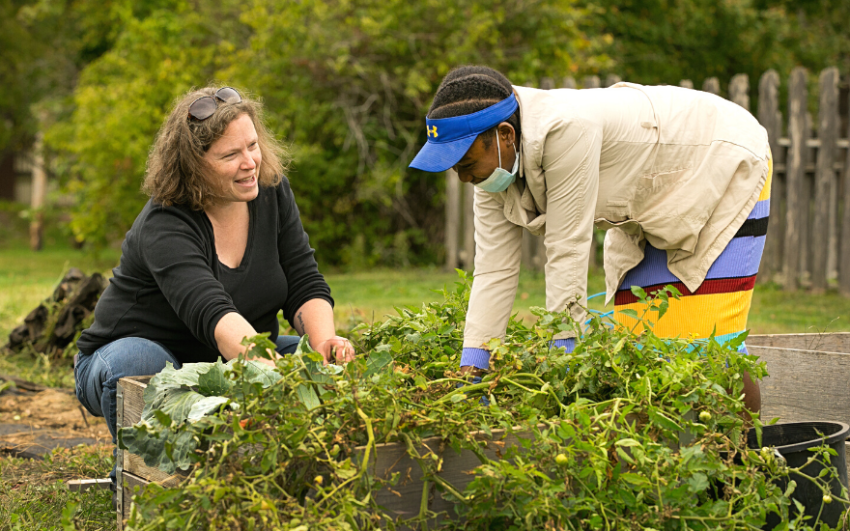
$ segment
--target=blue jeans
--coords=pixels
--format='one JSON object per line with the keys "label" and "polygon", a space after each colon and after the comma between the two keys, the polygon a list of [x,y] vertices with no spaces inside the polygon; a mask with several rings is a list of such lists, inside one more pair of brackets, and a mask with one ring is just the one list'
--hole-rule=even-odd
{"label": "blue jeans", "polygon": [[[168,349],[156,342],[147,339],[131,337],[117,340],[105,345],[90,355],[80,354],[75,367],[76,396],[89,413],[95,416],[105,417],[114,445],[117,441],[116,418],[116,403],[117,383],[120,378],[127,377],[154,375],[164,369],[166,362],[171,362],[176,369],[183,366]],[[276,341],[277,352],[283,355],[295,352],[300,338],[296,336],[279,336]],[[115,486],[116,470],[114,465],[109,476]],[[117,454],[117,447],[113,453]]]}

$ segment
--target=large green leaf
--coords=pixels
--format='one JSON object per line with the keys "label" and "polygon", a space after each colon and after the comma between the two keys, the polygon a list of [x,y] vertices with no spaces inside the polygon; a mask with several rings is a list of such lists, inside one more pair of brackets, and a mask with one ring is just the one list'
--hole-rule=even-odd
{"label": "large green leaf", "polygon": [[[143,457],[146,464],[169,473],[174,471],[175,467],[185,469],[191,465],[191,456],[197,444],[192,432],[181,428],[187,423],[198,423],[225,406],[235,405],[227,395],[238,396],[236,383],[231,374],[237,371],[245,382],[266,388],[281,380],[281,375],[271,367],[260,363],[236,359],[227,362],[184,364],[181,369],[176,369],[170,363],[149,382],[144,394],[145,403],[141,422],[130,428],[122,428],[118,434],[120,444],[130,451]],[[315,403],[308,398],[308,402],[315,407]],[[160,419],[170,425],[164,427]]]}
{"label": "large green leaf", "polygon": [[374,351],[370,353],[367,362],[367,368],[364,374],[364,377],[368,377],[380,372],[392,364],[393,360],[392,354],[385,350],[383,351]]}
{"label": "large green leaf", "polygon": [[302,383],[296,387],[296,393],[301,403],[309,410],[315,409],[321,405],[318,395],[313,385],[309,383]]}
{"label": "large green leaf", "polygon": [[171,363],[167,362],[165,368],[151,379],[144,392],[145,405],[142,415],[142,419],[151,419],[153,410],[162,409],[167,396],[166,391],[183,388],[198,388],[201,374],[214,370],[217,364],[213,363],[197,363],[185,364],[179,369],[175,369]]}
{"label": "large green leaf", "polygon": [[[249,383],[260,383],[264,389],[271,386],[281,380],[281,375],[270,366],[254,361],[249,360],[240,362],[244,364],[244,368],[242,372],[242,377]],[[225,366],[232,366],[236,361],[232,360]]]}
{"label": "large green leaf", "polygon": [[206,371],[199,370],[198,383],[198,392],[206,396],[225,395],[233,386],[233,382],[226,377],[226,367],[219,359],[217,362],[209,366]]}
{"label": "large green leaf", "polygon": [[157,468],[167,473],[174,473],[178,468],[185,470],[191,466],[192,462],[191,457],[197,447],[198,442],[192,431],[184,430],[175,431],[163,428],[156,420],[149,422],[142,422],[131,428],[120,429],[118,435],[119,447],[127,450],[142,457],[146,465]]}

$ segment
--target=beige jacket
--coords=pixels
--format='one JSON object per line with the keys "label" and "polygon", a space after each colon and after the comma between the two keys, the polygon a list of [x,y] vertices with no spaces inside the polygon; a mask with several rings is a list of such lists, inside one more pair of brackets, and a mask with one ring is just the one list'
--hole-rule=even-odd
{"label": "beige jacket", "polygon": [[769,150],[766,130],[742,107],[709,93],[668,86],[651,87],[619,82],[608,89],[548,90],[514,87],[521,111],[520,176],[505,192],[491,193],[475,188],[474,204],[476,249],[474,279],[467,317],[464,347],[481,348],[490,338],[503,338],[514,300],[520,271],[522,229],[544,236],[547,310],[568,310],[579,323],[586,319],[584,310],[574,303],[585,298],[593,226],[607,230],[603,252],[608,302],[613,297],[625,274],[642,260],[645,241],[668,252],[668,267],[691,291],[699,288],[712,264],[750,213],[767,178]]}

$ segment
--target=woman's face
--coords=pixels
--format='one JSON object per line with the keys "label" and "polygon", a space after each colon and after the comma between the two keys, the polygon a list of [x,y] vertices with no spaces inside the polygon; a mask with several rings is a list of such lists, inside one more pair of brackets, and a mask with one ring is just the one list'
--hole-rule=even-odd
{"label": "woman's face", "polygon": [[[465,183],[479,184],[484,181],[499,167],[510,170],[515,162],[516,153],[514,147],[515,137],[513,127],[504,121],[498,126],[497,135],[490,138],[488,147],[480,136],[475,140],[464,156],[453,168],[457,173],[460,180]],[[500,165],[499,149],[501,153],[501,167]],[[495,145],[498,140],[499,146]]]}
{"label": "woman's face", "polygon": [[258,180],[262,157],[258,143],[258,136],[252,120],[247,114],[242,114],[228,125],[223,136],[211,144],[204,156],[211,169],[211,175],[207,176],[218,186],[225,201],[234,202],[247,202],[256,198],[258,194]]}

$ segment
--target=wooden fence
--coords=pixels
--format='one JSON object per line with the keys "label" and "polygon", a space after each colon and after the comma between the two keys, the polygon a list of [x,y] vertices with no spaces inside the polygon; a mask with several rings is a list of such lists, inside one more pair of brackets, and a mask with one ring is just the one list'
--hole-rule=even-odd
{"label": "wooden fence", "polygon": [[[758,109],[750,110],[750,84],[747,74],[738,74],[729,81],[727,98],[752,112],[767,130],[774,159],[774,171],[769,228],[759,274],[759,281],[778,281],[787,290],[807,288],[815,292],[823,292],[831,282],[837,282],[841,293],[850,297],[850,132],[849,127],[850,91],[846,82],[842,84],[837,67],[821,71],[818,81],[817,123],[809,112],[808,73],[804,68],[795,68],[791,73],[787,89],[787,116],[780,109],[780,76],[772,69],[763,74],[758,82]],[[474,237],[472,205],[472,185],[460,183],[453,171],[446,173],[446,267],[471,269],[474,255]],[[523,268],[540,271],[545,263],[545,251],[542,239],[523,231]],[[596,75],[584,79],[580,88],[596,88],[613,85],[621,80],[616,76],[608,76],[603,84]],[[709,78],[703,84],[702,91],[721,94],[718,78]],[[569,76],[561,81],[559,88],[578,88],[575,80]],[[543,89],[555,88],[556,84],[552,78],[543,78],[538,86]],[[597,232],[593,245],[595,252],[603,237]],[[690,80],[682,80],[680,87],[695,88]],[[596,266],[598,251],[591,254],[591,268]]]}

